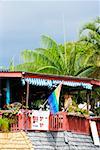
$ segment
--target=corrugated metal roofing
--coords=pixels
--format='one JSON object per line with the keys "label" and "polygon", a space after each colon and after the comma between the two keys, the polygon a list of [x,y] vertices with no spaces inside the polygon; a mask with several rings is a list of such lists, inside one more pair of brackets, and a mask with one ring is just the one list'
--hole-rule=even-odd
{"label": "corrugated metal roofing", "polygon": [[31,141],[34,146],[34,149],[37,150],[99,150],[100,148],[100,146],[95,146],[93,143],[93,141],[91,137],[92,136],[80,134],[76,134],[71,132],[64,131],[66,132],[27,132],[27,135]]}
{"label": "corrugated metal roofing", "polygon": [[100,80],[89,78],[78,77],[72,76],[67,76],[53,75],[44,74],[36,73],[23,72],[17,71],[10,71],[12,72],[8,71],[0,71],[0,77],[13,77],[28,78],[38,78],[42,79],[55,80],[62,80],[72,82],[76,82],[80,83],[78,82],[84,83],[88,83],[92,85],[99,86],[100,86]]}

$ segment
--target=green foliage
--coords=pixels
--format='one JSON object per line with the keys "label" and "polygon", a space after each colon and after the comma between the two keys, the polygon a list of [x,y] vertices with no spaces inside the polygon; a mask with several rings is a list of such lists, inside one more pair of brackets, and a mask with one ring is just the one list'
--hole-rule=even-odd
{"label": "green foliage", "polygon": [[14,103],[7,105],[7,109],[9,110],[13,110],[11,111],[15,114],[18,113],[19,109],[21,108],[22,104],[18,102],[14,102]]}
{"label": "green foliage", "polygon": [[9,112],[7,112],[3,114],[3,118],[8,118],[9,122],[9,124],[16,123],[17,123],[17,115],[22,105],[21,104],[21,103],[16,102],[8,105],[7,104],[7,109],[11,111]]}
{"label": "green foliage", "polygon": [[40,107],[40,105],[41,107],[44,102],[44,101],[40,99],[36,99],[38,100],[33,100],[35,101],[31,102],[31,106],[32,110],[33,108],[38,110]]}
{"label": "green foliage", "polygon": [[[69,105],[68,111],[67,109],[68,113],[71,113],[79,115],[89,115],[89,112],[86,110],[78,108],[78,106],[79,105],[75,104],[75,101],[70,107]],[[73,106],[73,104],[74,104],[74,105]]]}
{"label": "green foliage", "polygon": [[97,48],[95,49],[99,49],[100,47],[100,17],[97,18],[97,19],[89,23],[85,24],[81,30],[80,31],[80,39],[83,41],[87,41],[85,42],[91,43]]}
{"label": "green foliage", "polygon": [[89,51],[85,50],[83,54],[83,60],[86,60],[85,66],[86,68],[83,73],[79,75],[84,76],[95,78],[96,78],[100,79],[100,17],[97,18],[97,19],[91,22],[86,24],[87,25],[84,25],[80,32],[80,41],[82,41],[86,43],[88,44],[86,45],[91,45]]}
{"label": "green foliage", "polygon": [[95,115],[100,116],[100,107],[99,107],[95,109],[95,112],[94,110]]}
{"label": "green foliage", "polygon": [[50,37],[43,35],[41,39],[42,44],[41,48],[38,48],[34,50],[26,50],[22,51],[21,55],[23,62],[23,63],[15,67],[15,70],[20,71],[32,72],[41,73],[53,74],[62,75],[68,75],[84,77],[100,78],[100,19],[99,16],[96,20],[85,25],[83,27],[80,32],[80,40],[75,42],[67,42],[62,45],[63,44],[59,44],[54,40]]}
{"label": "green foliage", "polygon": [[5,118],[0,118],[0,131],[4,132],[8,132],[9,130],[9,119]]}
{"label": "green foliage", "polygon": [[[72,43],[70,42],[66,43],[66,50],[65,50],[63,45],[55,43],[52,39],[47,37],[47,41],[46,48],[40,48],[33,50],[35,51],[27,50],[23,51],[22,54],[23,59],[24,63],[17,66],[16,65],[16,70],[26,71],[33,72],[47,73],[51,74],[66,75],[77,75],[79,71],[79,67],[81,67],[77,64],[79,64],[78,60],[81,53],[80,51],[82,46],[83,46],[84,49],[84,47],[83,43],[76,42]],[[46,41],[46,35],[45,37],[45,43]],[[83,45],[81,46],[79,45]],[[25,60],[26,58],[26,62]]]}
{"label": "green foliage", "polygon": [[6,117],[9,121],[9,125],[12,125],[10,124],[15,123],[16,125],[17,121],[17,117],[15,113],[11,112],[12,113],[5,113],[3,114],[3,118],[6,119]]}

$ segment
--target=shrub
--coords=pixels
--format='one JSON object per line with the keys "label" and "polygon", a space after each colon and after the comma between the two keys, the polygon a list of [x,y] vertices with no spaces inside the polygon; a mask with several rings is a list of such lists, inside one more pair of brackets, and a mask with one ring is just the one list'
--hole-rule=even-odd
{"label": "shrub", "polygon": [[9,119],[5,118],[0,118],[0,131],[4,132],[8,132],[9,130]]}

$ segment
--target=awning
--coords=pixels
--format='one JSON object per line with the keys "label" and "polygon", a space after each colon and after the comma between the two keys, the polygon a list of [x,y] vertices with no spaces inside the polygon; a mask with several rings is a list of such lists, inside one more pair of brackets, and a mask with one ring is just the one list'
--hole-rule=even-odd
{"label": "awning", "polygon": [[41,86],[54,87],[62,82],[63,82],[63,85],[74,87],[82,87],[86,89],[92,90],[92,87],[93,85],[89,83],[79,82],[70,81],[56,80],[43,79],[39,78],[23,78],[22,80],[22,84],[25,85],[25,81],[26,82],[32,85]]}

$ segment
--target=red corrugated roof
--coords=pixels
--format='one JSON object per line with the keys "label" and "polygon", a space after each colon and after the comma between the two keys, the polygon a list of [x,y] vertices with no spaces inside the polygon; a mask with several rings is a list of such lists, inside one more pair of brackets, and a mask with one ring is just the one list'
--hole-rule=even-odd
{"label": "red corrugated roof", "polygon": [[26,72],[22,75],[26,78],[39,78],[53,80],[61,80],[68,81],[77,82],[90,83],[90,84],[100,86],[100,80],[98,80],[90,78],[77,77],[73,76],[65,76],[51,75],[43,74],[29,73]]}
{"label": "red corrugated roof", "polygon": [[22,77],[22,72],[13,72],[5,71],[1,71],[0,73],[0,77]]}
{"label": "red corrugated roof", "polygon": [[100,86],[100,80],[89,78],[78,77],[72,76],[67,76],[53,75],[44,74],[36,73],[23,72],[17,71],[11,71],[13,72],[5,71],[1,71],[0,73],[0,77],[13,77],[28,78],[39,78],[51,80],[60,80],[69,81],[78,82],[89,83],[93,85]]}

